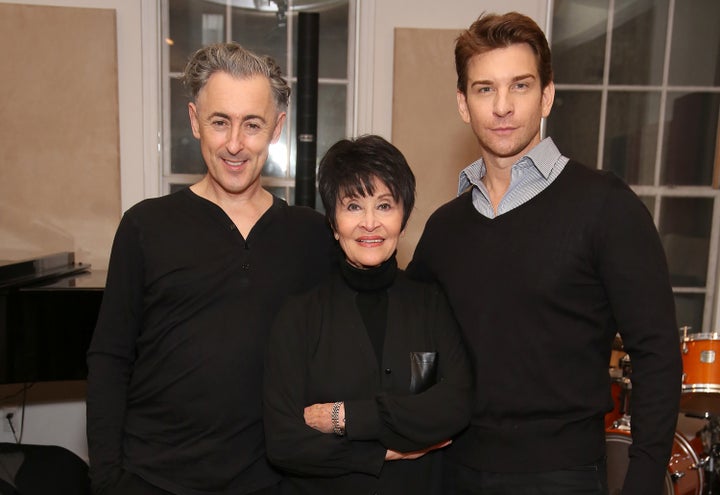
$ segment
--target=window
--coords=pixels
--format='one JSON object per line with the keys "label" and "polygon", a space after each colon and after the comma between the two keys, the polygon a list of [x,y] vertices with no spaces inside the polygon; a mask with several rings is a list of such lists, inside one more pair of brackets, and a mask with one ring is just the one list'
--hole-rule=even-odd
{"label": "window", "polygon": [[630,184],[652,213],[666,251],[675,297],[678,327],[689,325],[693,332],[710,332],[718,320],[716,308],[718,241],[720,237],[718,174],[720,167],[718,112],[720,101],[720,4],[715,0],[555,0],[553,4],[551,38],[554,61],[556,92],[555,104],[547,123],[547,130],[563,153],[590,166],[614,172]]}
{"label": "window", "polygon": [[354,66],[353,26],[356,0],[162,0],[162,101],[163,115],[162,134],[163,192],[168,193],[197,181],[206,172],[198,144],[191,131],[187,111],[188,98],[179,79],[190,54],[205,44],[221,41],[235,41],[256,52],[273,56],[281,67],[293,90],[286,123],[278,143],[271,145],[269,158],[263,170],[262,184],[276,195],[294,204],[296,134],[297,28],[299,12],[319,12],[319,62],[317,157],[321,157],[332,144],[350,134],[353,103],[352,71]]}

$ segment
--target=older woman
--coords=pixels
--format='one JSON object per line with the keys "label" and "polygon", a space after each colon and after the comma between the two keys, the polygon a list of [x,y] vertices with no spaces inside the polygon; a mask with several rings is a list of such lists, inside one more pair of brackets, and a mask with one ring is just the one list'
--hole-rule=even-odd
{"label": "older woman", "polygon": [[270,461],[286,472],[283,494],[437,494],[441,448],[469,422],[471,382],[468,362],[456,323],[443,295],[436,287],[408,280],[397,266],[395,251],[414,204],[415,178],[400,150],[379,136],[366,136],[353,140],[342,140],[331,147],[319,165],[319,189],[326,213],[345,258],[335,276],[308,293],[290,300],[278,315],[267,349],[264,394],[264,414],[267,448]]}

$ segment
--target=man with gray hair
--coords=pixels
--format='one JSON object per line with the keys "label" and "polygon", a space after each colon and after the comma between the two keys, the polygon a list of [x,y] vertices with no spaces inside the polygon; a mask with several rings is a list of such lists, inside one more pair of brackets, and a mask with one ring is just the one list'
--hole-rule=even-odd
{"label": "man with gray hair", "polygon": [[193,135],[198,139],[207,172],[199,182],[167,196],[143,201],[126,211],[115,236],[102,306],[88,356],[87,427],[92,486],[96,494],[166,494],[187,495],[276,493],[279,477],[266,462],[261,413],[262,362],[266,337],[274,315],[287,296],[320,282],[333,266],[336,245],[322,215],[308,208],[290,206],[261,187],[260,176],[272,143],[279,138],[285,119],[290,90],[273,59],[260,57],[232,42],[206,46],[191,56],[182,80],[193,98],[188,106]]}

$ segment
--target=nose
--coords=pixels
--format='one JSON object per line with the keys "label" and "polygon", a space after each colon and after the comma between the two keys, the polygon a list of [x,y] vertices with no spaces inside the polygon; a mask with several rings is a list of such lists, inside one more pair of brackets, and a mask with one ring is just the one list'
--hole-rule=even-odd
{"label": "nose", "polygon": [[236,154],[244,148],[243,140],[243,136],[242,127],[239,125],[232,125],[229,132],[228,137],[226,144],[226,147],[229,153]]}
{"label": "nose", "polygon": [[508,114],[512,113],[513,107],[510,95],[507,91],[500,90],[496,94],[494,101],[493,111],[497,116],[502,117],[507,116]]}
{"label": "nose", "polygon": [[362,228],[368,231],[372,231],[377,227],[377,223],[376,219],[375,212],[371,207],[365,210],[361,223]]}

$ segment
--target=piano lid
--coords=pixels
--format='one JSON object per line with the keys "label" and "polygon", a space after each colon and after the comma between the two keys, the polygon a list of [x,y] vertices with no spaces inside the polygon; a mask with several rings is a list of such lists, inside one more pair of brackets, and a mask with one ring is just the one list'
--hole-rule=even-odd
{"label": "piano lid", "polygon": [[45,281],[87,271],[91,265],[75,261],[74,252],[61,252],[20,260],[0,260],[0,289],[14,288]]}

